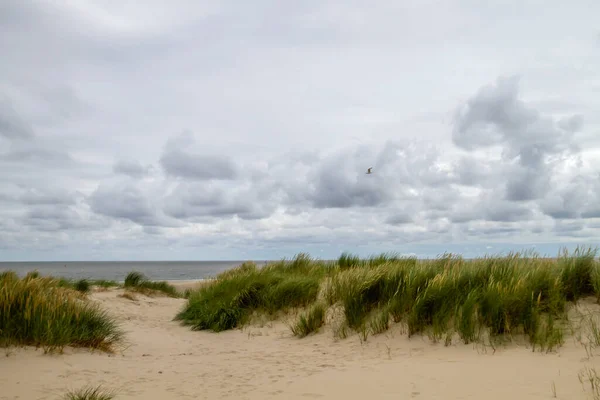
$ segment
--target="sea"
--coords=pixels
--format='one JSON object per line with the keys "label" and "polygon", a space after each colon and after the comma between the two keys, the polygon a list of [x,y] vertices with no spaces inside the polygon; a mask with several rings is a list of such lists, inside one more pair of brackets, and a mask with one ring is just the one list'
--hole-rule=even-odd
{"label": "sea", "polygon": [[[0,262],[0,272],[7,271],[14,271],[20,276],[25,276],[28,272],[37,271],[43,276],[49,276],[62,277],[68,279],[85,279],[123,281],[129,272],[135,271],[143,273],[149,280],[195,280],[212,278],[221,272],[240,266],[244,261],[131,261],[91,262],[81,261],[79,262]],[[264,266],[268,261],[254,261],[258,267]]]}

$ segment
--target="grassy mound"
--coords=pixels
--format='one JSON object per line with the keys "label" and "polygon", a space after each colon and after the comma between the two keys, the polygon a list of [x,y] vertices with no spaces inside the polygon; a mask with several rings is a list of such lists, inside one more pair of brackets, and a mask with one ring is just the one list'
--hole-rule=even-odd
{"label": "grassy mound", "polygon": [[550,350],[563,342],[562,322],[565,318],[567,304],[589,295],[600,296],[600,269],[596,258],[596,250],[579,248],[570,254],[564,250],[556,259],[546,259],[535,255],[516,253],[501,257],[486,257],[466,261],[460,256],[445,254],[434,260],[418,261],[414,258],[403,258],[396,255],[384,254],[363,260],[346,252],[333,264],[312,260],[303,253],[291,261],[271,263],[259,270],[252,262],[218,275],[217,279],[199,290],[190,293],[187,305],[175,318],[195,329],[219,331],[235,328],[245,324],[252,313],[258,312],[270,314],[296,307],[309,308],[291,328],[295,335],[302,337],[316,331],[324,324],[326,307],[341,307],[344,321],[339,327],[359,332],[364,337],[386,331],[392,322],[405,324],[409,335],[426,334],[435,341],[443,340],[448,344],[456,335],[465,343],[524,335],[535,348]]}
{"label": "grassy mound", "polygon": [[564,319],[566,303],[596,293],[598,264],[595,259],[596,250],[578,248],[571,256],[565,251],[556,259],[552,260],[518,254],[512,254],[505,257],[487,257],[469,261],[447,254],[435,260],[411,265],[411,261],[392,261],[369,268],[358,266],[342,269],[333,277],[328,288],[327,297],[331,305],[338,303],[342,305],[347,326],[360,332],[370,329],[371,333],[379,333],[387,329],[387,317],[406,324],[409,335],[426,333],[435,341],[443,339],[448,343],[455,332],[466,343],[478,341],[485,335],[492,339],[517,334],[526,335],[534,348],[551,349],[563,342],[562,329],[554,323]]}
{"label": "grassy mound", "polygon": [[142,293],[143,294],[150,294],[158,292],[165,294],[170,297],[178,298],[183,296],[177,290],[176,288],[165,281],[150,281],[143,274],[136,271],[128,273],[124,282],[124,287],[128,290]]}
{"label": "grassy mound", "polygon": [[14,272],[5,272],[0,275],[0,345],[15,344],[41,346],[49,350],[60,349],[66,346],[85,347],[109,350],[122,339],[122,334],[115,321],[111,318],[95,304],[88,302],[83,295],[70,287],[63,285],[61,280],[48,277],[39,277],[38,273],[29,274],[21,280]]}
{"label": "grassy mound", "polygon": [[313,261],[304,254],[300,254],[293,261],[274,263],[258,269],[254,263],[247,263],[217,276],[215,281],[189,294],[187,306],[174,318],[196,330],[210,330],[218,332],[242,326],[254,312],[261,312],[272,315],[280,311],[285,311],[291,308],[304,307],[314,302],[317,298],[322,280],[326,273],[325,265]]}

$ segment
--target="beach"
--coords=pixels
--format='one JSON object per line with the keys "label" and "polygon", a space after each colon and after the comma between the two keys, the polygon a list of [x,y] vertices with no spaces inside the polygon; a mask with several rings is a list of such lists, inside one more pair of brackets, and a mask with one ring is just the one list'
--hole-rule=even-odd
{"label": "beach", "polygon": [[[556,352],[548,353],[532,352],[530,347],[517,342],[493,349],[480,345],[454,343],[447,347],[443,343],[433,344],[429,338],[419,336],[407,337],[400,325],[393,326],[387,333],[370,337],[363,343],[356,334],[338,341],[327,326],[317,334],[301,339],[293,337],[285,320],[252,325],[239,329],[217,333],[193,331],[172,319],[185,303],[184,299],[136,294],[134,301],[120,296],[124,289],[111,288],[92,292],[90,296],[119,321],[126,333],[126,345],[112,354],[84,349],[66,348],[63,354],[44,354],[43,349],[15,348],[4,349],[0,362],[0,399],[60,399],[68,390],[99,385],[116,392],[115,399],[305,399],[309,398],[374,399],[552,399],[590,399],[590,382],[580,383],[578,375],[587,368],[600,368],[600,357],[589,357],[584,347],[570,336]],[[198,281],[172,281],[181,291],[202,284]],[[581,303],[589,312],[600,312],[600,307],[589,298]]]}

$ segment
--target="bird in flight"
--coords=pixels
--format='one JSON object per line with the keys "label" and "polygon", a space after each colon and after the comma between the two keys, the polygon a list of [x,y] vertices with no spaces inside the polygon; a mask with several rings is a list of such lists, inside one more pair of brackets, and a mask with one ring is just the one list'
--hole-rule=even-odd
{"label": "bird in flight", "polygon": [[372,174],[372,171],[373,167],[372,167],[368,168],[368,169],[366,173],[367,174]]}

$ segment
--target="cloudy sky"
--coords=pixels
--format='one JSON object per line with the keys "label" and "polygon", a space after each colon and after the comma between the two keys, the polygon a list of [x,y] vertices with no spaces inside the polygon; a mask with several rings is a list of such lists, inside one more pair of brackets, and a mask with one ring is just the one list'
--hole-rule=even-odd
{"label": "cloudy sky", "polygon": [[531,247],[553,256],[561,246],[594,244],[600,232],[600,1],[517,0],[323,1],[145,0],[1,0],[0,11],[0,260],[271,259],[291,256],[302,251],[321,258],[336,257],[345,249],[362,255],[393,251],[431,257],[449,250],[469,256]]}

